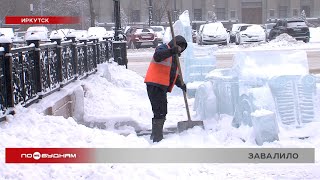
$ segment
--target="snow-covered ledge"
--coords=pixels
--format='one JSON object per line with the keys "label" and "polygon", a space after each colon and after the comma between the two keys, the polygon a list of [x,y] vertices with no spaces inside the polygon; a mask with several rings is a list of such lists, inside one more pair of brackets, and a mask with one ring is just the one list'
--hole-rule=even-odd
{"label": "snow-covered ledge", "polygon": [[58,91],[42,99],[40,99],[38,103],[35,103],[30,106],[30,108],[34,108],[37,112],[45,114],[45,115],[62,116],[66,118],[73,117],[76,121],[80,122],[83,121],[84,109],[84,91],[81,85],[81,81],[77,81],[75,82],[70,84]]}

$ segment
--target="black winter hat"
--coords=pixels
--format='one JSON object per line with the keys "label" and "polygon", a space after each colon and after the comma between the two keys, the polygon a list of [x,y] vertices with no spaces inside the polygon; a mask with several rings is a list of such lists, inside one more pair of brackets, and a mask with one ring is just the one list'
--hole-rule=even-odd
{"label": "black winter hat", "polygon": [[[181,53],[182,52],[187,48],[187,43],[184,37],[180,35],[179,35],[175,36],[175,37],[177,45],[181,47],[182,49]],[[170,47],[173,47],[174,44],[173,39],[168,43]]]}

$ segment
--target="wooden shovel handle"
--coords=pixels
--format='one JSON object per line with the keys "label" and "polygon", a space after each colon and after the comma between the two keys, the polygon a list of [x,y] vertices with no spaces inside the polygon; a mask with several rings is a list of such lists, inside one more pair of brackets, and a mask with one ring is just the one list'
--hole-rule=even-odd
{"label": "wooden shovel handle", "polygon": [[[174,45],[175,46],[177,46],[173,28],[171,16],[169,11],[167,11],[171,33]],[[176,55],[174,55],[174,59],[177,63],[178,67],[178,71],[179,75],[182,85],[184,85],[184,83],[182,73],[181,67],[179,59],[180,58]],[[184,100],[186,108],[188,119],[188,121],[191,121],[190,111],[189,108],[187,98],[186,92],[182,90],[183,92]]]}

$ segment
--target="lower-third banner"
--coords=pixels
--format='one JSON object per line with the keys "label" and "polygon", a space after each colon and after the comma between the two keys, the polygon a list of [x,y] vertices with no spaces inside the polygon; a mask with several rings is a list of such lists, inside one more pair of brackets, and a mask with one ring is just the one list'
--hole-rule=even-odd
{"label": "lower-third banner", "polygon": [[[315,163],[315,148],[6,148],[6,163]],[[153,155],[157,153],[157,157]]]}

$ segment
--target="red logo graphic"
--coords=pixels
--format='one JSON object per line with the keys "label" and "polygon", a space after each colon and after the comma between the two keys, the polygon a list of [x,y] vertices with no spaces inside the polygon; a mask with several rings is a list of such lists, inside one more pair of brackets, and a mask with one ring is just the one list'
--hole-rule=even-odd
{"label": "red logo graphic", "polygon": [[82,148],[6,148],[6,163],[93,163],[94,161],[94,149],[86,148],[88,149]]}
{"label": "red logo graphic", "polygon": [[80,24],[80,17],[68,16],[6,16],[5,19],[5,23],[8,24]]}

